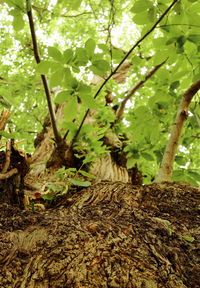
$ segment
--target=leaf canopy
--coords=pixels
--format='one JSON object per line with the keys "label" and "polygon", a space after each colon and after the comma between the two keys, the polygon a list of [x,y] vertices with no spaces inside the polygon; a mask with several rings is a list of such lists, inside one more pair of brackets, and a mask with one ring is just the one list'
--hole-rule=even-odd
{"label": "leaf canopy", "polygon": [[[152,32],[137,46],[125,62],[128,66],[121,66],[115,75],[107,83],[94,101],[94,96],[103,80],[111,73],[138,39],[148,31],[172,2],[168,0],[151,1],[131,0],[115,0],[111,6],[111,1],[82,0],[68,1],[35,0],[32,7],[41,58],[42,62],[36,65],[33,55],[33,50],[24,2],[20,0],[7,0],[0,3],[1,10],[0,15],[1,32],[0,51],[0,94],[9,104],[11,115],[9,126],[10,132],[1,132],[3,142],[12,135],[17,139],[26,139],[22,146],[28,151],[33,151],[33,139],[42,128],[43,119],[47,113],[47,106],[42,85],[40,79],[40,74],[44,74],[48,77],[51,89],[59,88],[59,92],[52,96],[55,104],[61,104],[66,103],[62,128],[73,132],[78,128],[73,121],[74,117],[80,123],[86,110],[94,108],[97,112],[95,116],[96,122],[87,135],[86,125],[79,137],[80,143],[85,141],[88,145],[86,150],[92,159],[106,152],[99,140],[99,122],[103,128],[109,126],[115,119],[115,106],[120,105],[129,90],[145,78],[145,74],[155,66],[166,60],[166,63],[128,100],[123,116],[123,120],[113,128],[117,136],[126,135],[128,139],[126,149],[128,157],[128,168],[133,167],[137,163],[139,167],[146,176],[147,182],[151,180],[158,169],[180,100],[184,92],[192,83],[200,78],[200,14],[200,2],[195,0],[186,0],[178,1]],[[194,98],[189,110],[189,115],[176,157],[174,179],[189,180],[196,183],[200,182],[199,177],[200,147],[199,143],[200,133],[200,99],[198,93]],[[112,103],[106,105],[105,97],[109,90],[112,95]],[[0,101],[2,111],[5,107],[5,102]],[[83,105],[81,109],[77,108],[81,99]],[[99,79],[95,85],[93,79]],[[95,157],[91,151],[95,151]]]}

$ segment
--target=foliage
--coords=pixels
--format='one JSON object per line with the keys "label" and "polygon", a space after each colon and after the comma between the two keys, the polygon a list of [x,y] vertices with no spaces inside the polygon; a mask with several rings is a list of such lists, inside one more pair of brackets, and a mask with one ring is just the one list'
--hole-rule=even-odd
{"label": "foliage", "polygon": [[[125,150],[128,154],[128,168],[134,167],[136,161],[149,183],[158,170],[180,99],[186,89],[196,80],[200,78],[200,36],[199,32],[200,14],[200,2],[193,0],[179,0],[148,37],[144,39],[128,58],[131,65],[127,73],[127,77],[120,83],[113,79],[109,80],[95,100],[94,96],[101,84],[90,85],[94,75],[105,78],[120,62],[136,41],[148,31],[172,2],[168,0],[151,1],[89,0],[79,0],[73,1],[65,0],[36,0],[33,4],[33,13],[42,61],[38,66],[34,59],[25,5],[23,0],[5,0],[1,5],[1,21],[0,62],[1,67],[0,84],[0,97],[5,100],[0,102],[2,109],[9,106],[12,112],[9,125],[11,135],[1,134],[6,137],[15,137],[15,139],[25,139],[24,148],[28,151],[33,151],[33,139],[38,131],[42,129],[43,120],[47,112],[47,106],[42,85],[40,79],[40,74],[46,74],[49,80],[51,91],[55,91],[59,87],[59,93],[51,94],[55,104],[65,104],[63,123],[59,123],[62,135],[69,129],[67,140],[72,140],[80,124],[87,109],[97,110],[95,123],[84,125],[76,142],[76,151],[82,150],[83,156],[87,155],[86,162],[103,156],[107,149],[100,141],[104,132],[108,130],[115,118],[114,109],[124,98],[127,91],[144,78],[145,73],[166,59],[167,61],[132,97],[127,106],[122,121],[112,128],[119,137],[125,134],[128,140]],[[200,135],[200,101],[198,93],[191,104],[188,118],[175,161],[174,179],[183,180],[195,183],[200,183],[199,159],[200,151],[198,142]],[[105,99],[108,90],[112,92],[113,102],[107,105]]]}

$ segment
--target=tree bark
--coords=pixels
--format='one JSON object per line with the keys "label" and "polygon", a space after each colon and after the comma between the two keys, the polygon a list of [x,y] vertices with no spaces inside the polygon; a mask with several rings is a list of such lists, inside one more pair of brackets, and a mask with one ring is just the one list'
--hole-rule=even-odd
{"label": "tree bark", "polygon": [[191,86],[184,94],[179,107],[169,140],[165,150],[160,169],[157,176],[154,182],[171,181],[172,179],[173,165],[175,156],[182,130],[183,125],[186,120],[188,116],[188,108],[194,95],[195,95],[200,88],[200,80],[199,80],[194,83]]}
{"label": "tree bark", "polygon": [[0,288],[50,288],[76,288],[80,287],[95,288],[120,287],[141,288],[145,287],[160,288],[199,288],[199,269],[197,256],[198,246],[198,224],[199,189],[181,184],[154,184],[143,186],[134,186],[130,184],[102,182],[91,187],[67,196],[55,209],[50,209],[43,212],[24,212],[12,207],[1,203],[0,228]]}

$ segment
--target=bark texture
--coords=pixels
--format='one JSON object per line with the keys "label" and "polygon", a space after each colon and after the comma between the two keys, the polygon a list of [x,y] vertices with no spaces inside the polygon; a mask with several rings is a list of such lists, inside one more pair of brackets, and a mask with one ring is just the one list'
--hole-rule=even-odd
{"label": "bark texture", "polygon": [[199,189],[184,184],[172,183],[153,184],[144,186],[136,186],[119,182],[102,182],[67,196],[56,208],[40,212],[21,211],[17,208],[1,203],[0,228],[0,287],[13,288],[43,288],[47,287],[58,288],[91,288],[100,287],[160,288],[199,288],[199,277],[200,273],[198,260],[199,242],[199,199],[200,193]]}
{"label": "bark texture", "polygon": [[198,80],[190,86],[190,87],[184,94],[179,107],[178,110],[169,139],[163,157],[161,165],[161,167],[155,180],[155,182],[170,181],[172,180],[173,165],[178,145],[182,131],[183,126],[188,116],[188,109],[190,104],[193,97],[198,91],[200,88],[200,80]]}

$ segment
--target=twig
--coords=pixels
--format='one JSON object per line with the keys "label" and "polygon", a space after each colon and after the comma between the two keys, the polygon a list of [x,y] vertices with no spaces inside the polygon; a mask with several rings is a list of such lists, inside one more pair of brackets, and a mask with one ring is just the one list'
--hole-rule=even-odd
{"label": "twig", "polygon": [[[127,53],[118,65],[110,74],[105,80],[97,91],[95,95],[94,94],[94,99],[98,96],[102,89],[106,84],[118,70],[120,67],[124,62],[130,55],[137,46],[152,32],[153,32],[156,27],[162,20],[165,16],[170,10],[179,0],[174,0],[172,3],[164,12],[152,27],[137,41]],[[73,139],[72,138],[71,147],[72,147],[78,136],[85,120],[90,110],[91,109],[87,109],[87,110],[76,133]]]}
{"label": "twig", "polygon": [[90,12],[84,12],[74,15],[67,15],[63,14],[59,15],[54,14],[54,15],[66,18],[74,18],[82,16],[88,14],[93,14]]}
{"label": "twig", "polygon": [[[51,95],[49,87],[46,76],[45,75],[41,75],[41,77],[43,85],[45,92],[49,112],[52,126],[56,143],[59,144],[62,140],[62,139],[58,131],[55,118],[55,114],[52,103],[51,99]],[[29,20],[29,24],[31,33],[33,46],[34,54],[35,59],[37,64],[41,62],[41,61],[38,48],[37,41],[34,24],[31,6],[31,0],[26,0],[27,15]]]}
{"label": "twig", "polygon": [[89,12],[86,11],[78,14],[72,15],[58,14],[50,11],[46,8],[40,7],[33,5],[32,4],[32,8],[36,11],[39,12],[39,13],[44,11],[49,13],[54,16],[58,17],[69,18],[74,18],[82,16],[87,14],[91,14],[93,13]]}
{"label": "twig", "polygon": [[155,28],[162,28],[172,26],[183,26],[194,27],[198,27],[199,29],[200,25],[186,24],[185,24],[181,23],[183,24],[179,23],[181,24],[176,23],[174,24],[167,24],[158,26]]}
{"label": "twig", "polygon": [[13,175],[18,173],[18,169],[16,168],[14,168],[8,172],[4,174],[0,173],[0,180],[6,179],[12,176],[13,176]]}
{"label": "twig", "polygon": [[0,80],[0,85],[15,85],[18,83],[16,82],[4,81]]}
{"label": "twig", "polygon": [[173,164],[178,144],[180,138],[183,125],[186,120],[188,115],[187,114],[188,108],[194,95],[195,95],[200,88],[200,80],[198,80],[198,81],[192,84],[191,86],[184,94],[179,107],[171,133],[170,137],[163,156],[160,169],[156,178],[155,177],[155,182],[170,181],[171,181],[173,169]]}
{"label": "twig", "polygon": [[117,110],[116,115],[116,119],[114,123],[112,124],[115,124],[120,121],[121,118],[124,112],[125,108],[125,106],[127,102],[139,88],[143,86],[145,82],[149,79],[155,74],[157,70],[165,64],[167,60],[166,60],[161,63],[162,64],[157,65],[151,70],[146,74],[144,80],[139,81],[134,87],[129,90],[126,96],[122,102],[120,104],[119,108]]}

